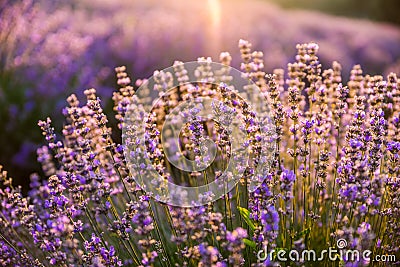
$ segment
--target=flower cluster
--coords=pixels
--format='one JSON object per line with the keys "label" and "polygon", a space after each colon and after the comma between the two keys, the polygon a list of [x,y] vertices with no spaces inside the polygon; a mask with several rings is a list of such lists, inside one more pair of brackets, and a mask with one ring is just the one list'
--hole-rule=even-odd
{"label": "flower cluster", "polygon": [[[55,125],[61,128],[63,117],[53,111],[62,109],[65,96],[82,88],[96,87],[98,94],[106,104],[112,93],[110,78],[112,72],[110,68],[102,67],[126,64],[138,77],[150,75],[155,67],[168,66],[173,60],[192,61],[196,56],[212,53],[215,58],[220,47],[233,52],[236,40],[242,36],[249,36],[254,42],[252,47],[266,52],[266,68],[269,72],[288,63],[293,55],[296,41],[314,40],[325,47],[319,53],[321,62],[328,64],[335,59],[343,63],[344,71],[349,72],[352,62],[360,62],[368,72],[380,73],[386,66],[389,70],[398,69],[400,52],[399,45],[399,30],[391,26],[346,19],[309,12],[283,10],[271,3],[257,1],[228,3],[223,1],[216,1],[216,12],[210,12],[210,7],[214,2],[188,2],[183,0],[168,0],[162,2],[121,0],[113,3],[101,1],[77,0],[65,2],[23,0],[19,1],[3,0],[0,4],[0,87],[0,129],[0,144],[3,148],[0,160],[7,165],[11,173],[28,173],[38,168],[33,162],[36,146],[42,140],[35,131],[26,132],[25,128],[32,128],[37,120],[51,114]],[[252,68],[264,68],[263,54],[258,51],[254,54],[254,62],[246,66]],[[260,69],[253,72],[253,77],[264,74],[265,70]],[[233,67],[240,67],[239,60],[232,60]],[[192,12],[187,12],[188,6],[198,15],[193,17]],[[84,98],[79,90],[78,99]],[[224,60],[230,63],[229,54]]]}
{"label": "flower cluster", "polygon": [[[337,239],[345,239],[349,245],[345,249],[371,250],[374,255],[394,255],[393,265],[400,263],[400,105],[400,81],[394,72],[386,77],[363,74],[360,66],[354,66],[348,84],[342,83],[340,63],[335,62],[324,71],[318,57],[319,46],[315,43],[299,44],[294,62],[288,64],[288,72],[278,69],[267,75],[264,69],[263,53],[254,50],[248,41],[240,40],[239,47],[243,61],[244,78],[258,86],[262,95],[256,97],[250,86],[245,85],[245,92],[254,99],[265,97],[269,100],[276,136],[272,141],[276,149],[272,155],[270,168],[262,174],[264,179],[256,189],[250,191],[250,181],[258,174],[259,156],[270,144],[264,139],[253,108],[237,93],[229,72],[231,57],[227,52],[221,54],[222,69],[213,72],[210,58],[198,58],[199,67],[193,71],[200,82],[188,84],[188,71],[180,61],[174,63],[175,76],[168,72],[156,71],[154,88],[146,88],[139,97],[137,89],[146,82],[138,79],[133,87],[125,67],[116,67],[118,90],[112,97],[119,130],[125,128],[129,140],[119,145],[113,138],[113,132],[95,89],[84,90],[86,101],[82,105],[76,95],[69,96],[63,112],[65,123],[59,136],[49,117],[38,124],[47,143],[36,152],[46,178],[41,180],[38,174],[31,175],[31,189],[26,197],[19,187],[15,187],[5,171],[0,170],[0,266],[7,266],[245,266],[275,266],[280,263],[276,255],[262,262],[257,253],[264,248],[276,251],[310,249],[319,250],[325,246],[335,247]],[[148,183],[161,191],[166,190],[165,181],[195,186],[217,179],[225,169],[227,159],[238,156],[230,150],[232,129],[228,128],[234,117],[242,122],[241,129],[249,140],[243,144],[251,150],[249,163],[235,167],[243,172],[243,176],[230,192],[226,192],[221,199],[197,207],[177,207],[161,203],[143,187],[139,176],[153,167],[161,177]],[[183,125],[178,144],[183,155],[205,168],[189,174],[172,165],[164,155],[162,128],[168,114],[182,101],[191,101],[200,96],[214,97],[220,102],[211,106],[213,114],[221,119],[218,123],[200,116],[200,109],[195,100],[183,115],[187,120]],[[130,173],[132,165],[123,155],[128,150],[132,158],[141,155],[140,134],[145,137],[145,159],[134,166],[137,173]],[[151,94],[153,89],[160,98],[147,117],[140,98]],[[205,167],[202,156],[207,155],[207,141],[215,141],[217,153],[213,163]],[[366,266],[371,263],[365,259],[358,261],[344,255],[339,261],[347,266]],[[125,118],[132,109],[137,109],[137,117]],[[163,92],[173,84],[175,78],[178,85],[167,93]],[[322,264],[332,267],[339,263],[326,260]],[[202,197],[207,200],[212,196],[206,192]],[[171,197],[184,197],[178,193]]]}

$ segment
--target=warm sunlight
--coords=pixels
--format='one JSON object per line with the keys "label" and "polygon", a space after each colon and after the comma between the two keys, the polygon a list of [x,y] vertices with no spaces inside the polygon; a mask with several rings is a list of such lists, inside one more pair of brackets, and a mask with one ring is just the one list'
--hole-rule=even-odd
{"label": "warm sunlight", "polygon": [[220,27],[221,17],[221,5],[220,0],[208,0],[208,5],[211,22],[212,27],[218,28]]}
{"label": "warm sunlight", "polygon": [[221,39],[220,41],[221,31],[221,5],[220,0],[209,0],[207,1],[208,5],[208,9],[207,12],[208,16],[207,20],[209,28],[208,33],[211,41],[210,42],[209,41],[207,46],[210,51],[212,54],[216,54],[220,49]]}

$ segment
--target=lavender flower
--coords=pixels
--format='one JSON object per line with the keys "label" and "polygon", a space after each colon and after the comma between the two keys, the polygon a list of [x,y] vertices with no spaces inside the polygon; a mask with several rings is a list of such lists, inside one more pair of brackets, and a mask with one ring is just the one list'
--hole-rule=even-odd
{"label": "lavender flower", "polygon": [[[215,71],[211,67],[211,58],[199,58],[199,68],[193,70],[200,83],[188,84],[189,72],[179,60],[174,63],[175,74],[159,71],[155,73],[155,88],[147,88],[139,96],[137,88],[145,84],[145,80],[138,80],[133,87],[125,67],[116,67],[118,90],[113,96],[118,128],[126,128],[127,142],[121,145],[116,142],[96,89],[84,90],[85,101],[79,101],[75,94],[67,98],[67,106],[63,111],[65,122],[60,135],[49,118],[38,123],[47,144],[38,149],[38,160],[42,167],[45,179],[36,174],[31,175],[31,189],[27,196],[22,195],[20,187],[15,187],[5,171],[0,170],[0,266],[124,266],[273,266],[279,263],[276,257],[262,262],[257,256],[260,249],[289,250],[318,249],[324,245],[334,246],[339,238],[347,240],[347,249],[370,250],[377,254],[399,255],[399,167],[400,155],[398,78],[393,72],[386,78],[364,74],[358,65],[353,68],[349,82],[344,85],[339,63],[334,62],[331,69],[323,71],[317,55],[319,48],[315,43],[299,44],[294,62],[288,64],[287,82],[283,69],[275,70],[275,75],[265,74],[263,52],[251,51],[252,44],[242,39],[239,43],[245,79],[258,85],[262,94],[253,99],[269,98],[277,137],[271,140],[277,146],[270,168],[259,174],[257,168],[266,162],[258,158],[268,146],[261,134],[266,128],[260,127],[255,110],[237,92],[228,67],[232,59],[228,53],[222,53],[220,59],[225,65]],[[146,192],[146,186],[154,186],[161,192],[170,190],[165,181],[191,185],[199,184],[201,178],[218,179],[226,167],[227,159],[237,156],[230,148],[233,129],[230,125],[235,117],[242,121],[241,129],[249,139],[242,146],[251,150],[248,163],[236,168],[244,171],[239,183],[220,199],[201,206],[186,208],[163,204],[161,198]],[[217,150],[215,160],[201,172],[184,173],[164,156],[163,138],[171,136],[161,128],[167,116],[182,101],[192,101],[192,106],[183,114],[188,119],[178,136],[178,147],[184,157],[196,160],[201,166],[208,148],[205,143],[213,141]],[[218,123],[200,116],[200,109],[195,100],[201,96],[216,98],[211,111],[218,119]],[[148,97],[155,89],[161,99],[146,117],[141,97]],[[342,257],[345,266],[365,266],[371,263]],[[160,177],[150,182],[140,177],[153,167]],[[265,178],[259,187],[250,190],[250,181],[256,175]],[[124,159],[126,145],[130,150],[129,155],[138,161]],[[132,109],[137,110],[137,116],[130,118],[125,116]],[[172,193],[172,197],[185,198],[184,191]],[[206,200],[213,198],[208,191],[201,196]],[[171,92],[163,93],[170,85],[177,85]],[[142,133],[145,138],[144,146],[139,146]]]}

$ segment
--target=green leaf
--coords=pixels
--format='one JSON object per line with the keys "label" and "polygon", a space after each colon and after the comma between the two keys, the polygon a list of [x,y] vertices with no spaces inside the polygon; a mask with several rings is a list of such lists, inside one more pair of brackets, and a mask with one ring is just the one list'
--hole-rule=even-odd
{"label": "green leaf", "polygon": [[302,231],[297,233],[294,238],[296,240],[297,240],[304,236],[309,234],[311,232],[311,228],[306,228],[306,229]]}
{"label": "green leaf", "polygon": [[249,210],[246,210],[248,209],[242,207],[238,207],[238,209],[241,215],[244,219],[245,221],[251,229],[252,230],[254,231],[256,227],[256,226],[255,222],[251,219],[250,218],[250,214]]}
{"label": "green leaf", "polygon": [[246,238],[243,239],[244,244],[254,249],[256,248],[256,243],[253,241]]}

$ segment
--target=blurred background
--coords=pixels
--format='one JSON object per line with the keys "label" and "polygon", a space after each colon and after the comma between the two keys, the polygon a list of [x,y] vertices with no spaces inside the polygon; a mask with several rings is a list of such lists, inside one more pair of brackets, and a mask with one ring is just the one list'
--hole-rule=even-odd
{"label": "blurred background", "polygon": [[274,68],[286,68],[286,64],[294,59],[296,44],[313,41],[320,45],[320,57],[323,68],[329,68],[335,59],[343,65],[343,77],[346,82],[353,64],[361,64],[365,73],[386,75],[390,71],[400,72],[400,0],[209,0],[201,1],[167,0],[163,1],[149,0],[84,0],[62,1],[42,0],[30,1],[0,0],[0,162],[17,183],[27,188],[30,173],[41,171],[36,159],[35,150],[45,143],[37,123],[38,119],[52,118],[57,132],[61,132],[63,123],[62,110],[66,103],[65,98],[73,92],[82,99],[83,91],[92,87],[96,88],[110,119],[110,125],[114,125],[111,97],[116,88],[113,70],[115,66],[126,65],[132,78],[148,78],[156,70],[171,66],[175,60],[192,61],[202,56],[211,56],[216,62],[221,51],[229,51],[233,57],[233,67],[239,67],[239,53],[237,45],[240,38],[253,42],[253,49],[264,51],[266,70],[271,73]]}
{"label": "blurred background", "polygon": [[285,8],[309,9],[312,10],[321,11],[330,14],[370,20],[387,22],[399,25],[400,21],[399,11],[400,9],[400,1],[396,0],[299,0],[269,0]]}

